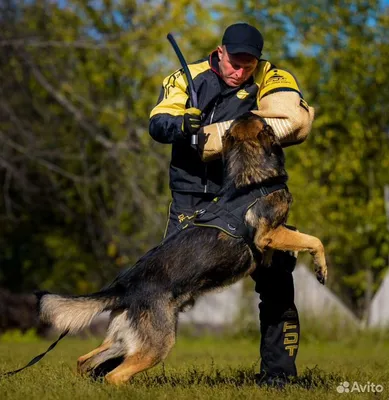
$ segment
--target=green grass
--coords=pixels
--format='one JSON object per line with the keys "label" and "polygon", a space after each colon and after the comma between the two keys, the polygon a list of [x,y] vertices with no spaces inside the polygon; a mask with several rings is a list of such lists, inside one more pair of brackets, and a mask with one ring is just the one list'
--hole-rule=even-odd
{"label": "green grass", "polygon": [[[66,338],[50,353],[36,365],[14,376],[0,379],[0,400],[87,399],[175,399],[264,399],[345,399],[349,398],[366,399],[389,399],[389,341],[382,337],[371,335],[340,342],[302,342],[298,356],[299,380],[282,392],[272,389],[257,388],[254,382],[254,374],[259,370],[258,347],[257,341],[250,338],[226,338],[216,337],[191,338],[179,336],[177,344],[165,362],[151,370],[135,377],[132,382],[122,387],[112,387],[101,381],[93,381],[75,374],[76,358],[92,349],[100,342],[95,339],[86,339]],[[30,340],[17,340],[12,342],[9,338],[0,342],[0,373],[23,366],[33,357],[46,349],[51,342],[33,340],[32,336]],[[338,394],[336,388],[341,381],[357,382],[364,385],[370,382],[383,385],[384,390],[381,394],[367,393]]]}

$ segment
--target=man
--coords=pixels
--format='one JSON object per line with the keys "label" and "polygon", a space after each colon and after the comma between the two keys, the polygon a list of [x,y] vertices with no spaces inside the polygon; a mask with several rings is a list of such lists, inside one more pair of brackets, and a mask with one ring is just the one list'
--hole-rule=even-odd
{"label": "man", "polygon": [[[169,218],[165,235],[173,233],[185,216],[192,215],[194,211],[205,207],[215,196],[221,187],[223,174],[223,163],[220,158],[206,163],[202,161],[197,151],[190,146],[190,137],[201,127],[215,123],[232,120],[246,111],[257,110],[264,95],[264,79],[271,70],[277,72],[276,67],[269,62],[261,59],[263,40],[261,33],[254,27],[244,23],[238,23],[228,27],[223,36],[221,45],[207,57],[189,66],[198,98],[199,108],[188,108],[187,82],[181,69],[165,78],[159,99],[150,116],[150,134],[157,142],[172,144],[172,155],[170,167],[170,187],[173,199],[170,208]],[[288,381],[288,377],[297,375],[295,363],[299,341],[299,322],[297,310],[294,304],[294,287],[292,273],[297,259],[288,253],[279,252],[274,255],[271,268],[258,268],[253,276],[256,283],[256,290],[260,295],[261,344],[260,348],[261,358],[260,374],[257,375],[257,383],[281,387]],[[279,76],[273,73],[273,80]]]}

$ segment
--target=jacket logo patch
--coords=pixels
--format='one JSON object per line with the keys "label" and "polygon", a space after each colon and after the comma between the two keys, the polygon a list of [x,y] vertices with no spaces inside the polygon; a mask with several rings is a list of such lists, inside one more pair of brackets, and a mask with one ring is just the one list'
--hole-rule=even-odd
{"label": "jacket logo patch", "polygon": [[270,78],[266,80],[265,85],[265,86],[273,84],[274,85],[279,85],[281,84],[290,85],[292,84],[291,80],[288,79],[288,75],[284,73],[284,71],[283,70],[280,74],[278,71],[279,70],[275,70],[274,69],[273,74]]}
{"label": "jacket logo patch", "polygon": [[167,82],[164,86],[164,98],[167,99],[170,93],[170,90],[176,87],[176,82],[179,77],[183,74],[183,71],[181,70],[177,70],[176,72],[171,75],[170,76],[167,81]]}
{"label": "jacket logo patch", "polygon": [[249,94],[246,90],[242,89],[243,90],[239,90],[236,95],[238,98],[242,100],[246,98]]}

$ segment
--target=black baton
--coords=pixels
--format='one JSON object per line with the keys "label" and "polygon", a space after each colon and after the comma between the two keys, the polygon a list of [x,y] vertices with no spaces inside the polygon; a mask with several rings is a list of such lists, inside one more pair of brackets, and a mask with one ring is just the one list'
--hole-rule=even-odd
{"label": "black baton", "polygon": [[[177,43],[172,34],[173,33],[168,33],[167,38],[171,44],[180,62],[184,72],[187,78],[189,90],[189,98],[190,106],[193,107],[198,108],[198,103],[197,94],[194,88],[193,80],[187,64],[179,47]],[[198,134],[193,134],[191,137],[191,145],[198,145]]]}

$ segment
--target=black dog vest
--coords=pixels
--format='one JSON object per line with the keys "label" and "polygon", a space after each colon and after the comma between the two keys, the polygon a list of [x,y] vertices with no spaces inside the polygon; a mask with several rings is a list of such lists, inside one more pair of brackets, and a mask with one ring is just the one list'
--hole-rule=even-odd
{"label": "black dog vest", "polygon": [[247,242],[252,243],[254,239],[255,228],[245,224],[245,216],[248,210],[255,204],[259,197],[263,197],[281,189],[287,189],[287,185],[283,182],[269,185],[259,184],[248,185],[243,188],[236,188],[235,184],[231,184],[224,192],[222,192],[220,197],[216,197],[205,209],[197,210],[195,214],[183,220],[180,227],[180,230],[192,225],[196,226],[217,228],[229,235],[238,238],[244,238]]}

